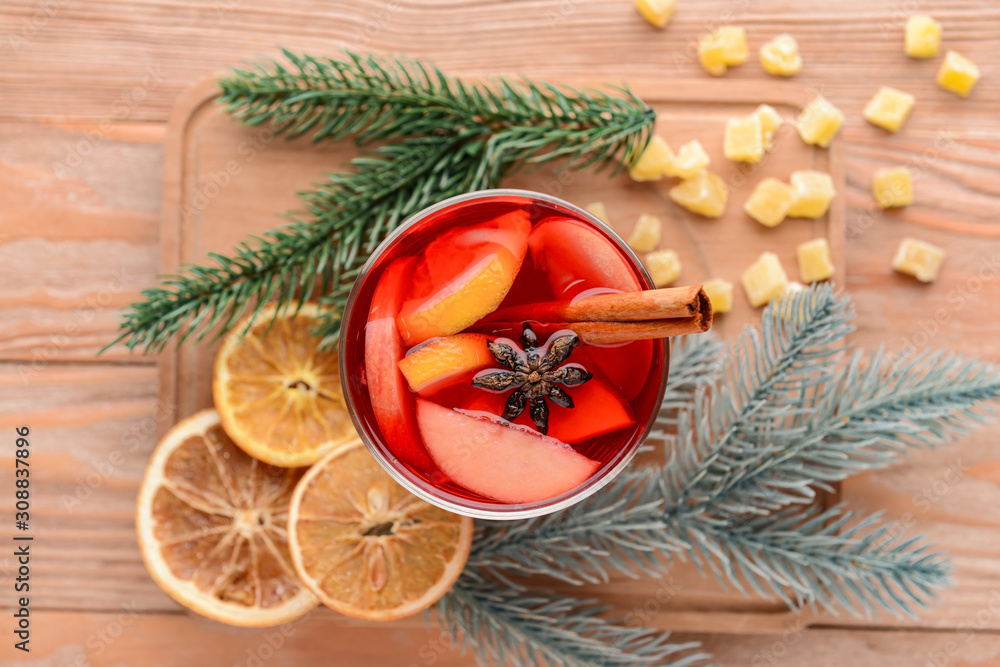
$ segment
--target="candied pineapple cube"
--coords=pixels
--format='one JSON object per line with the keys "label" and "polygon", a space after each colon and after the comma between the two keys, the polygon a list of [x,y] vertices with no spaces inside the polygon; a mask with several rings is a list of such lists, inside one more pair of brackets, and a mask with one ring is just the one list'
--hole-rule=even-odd
{"label": "candied pineapple cube", "polygon": [[822,96],[818,95],[802,110],[797,120],[799,134],[805,143],[822,147],[828,147],[842,125],[844,118],[842,112]]}
{"label": "candied pineapple cube", "polygon": [[798,43],[793,36],[787,33],[782,33],[765,43],[760,50],[760,60],[763,68],[767,73],[778,76],[790,76],[800,72],[802,65],[802,61],[799,51]]}
{"label": "candied pineapple cube", "polygon": [[754,308],[765,305],[775,298],[783,293],[788,284],[787,276],[777,256],[771,252],[764,252],[742,275],[741,282],[750,303]]}
{"label": "candied pineapple cube", "polygon": [[913,276],[922,282],[928,283],[936,280],[938,274],[945,255],[943,249],[926,242],[911,238],[903,238],[892,262],[893,268],[899,272]]}
{"label": "candied pineapple cube", "polygon": [[766,178],[759,182],[745,204],[744,209],[750,216],[765,226],[772,227],[776,226],[782,222],[786,216],[789,208],[794,200],[793,189],[776,178]]}
{"label": "candied pineapple cube", "polygon": [[645,257],[645,264],[656,288],[663,287],[673,282],[679,277],[682,267],[678,255],[672,250],[663,250],[649,253]]}
{"label": "candied pineapple cube", "polygon": [[684,208],[707,217],[720,217],[724,212],[728,197],[728,188],[720,177],[708,171],[701,171],[695,177],[683,181],[669,190],[669,195],[672,200]]}
{"label": "candied pineapple cube", "polygon": [[724,153],[726,158],[734,161],[758,162],[762,159],[764,152],[764,139],[760,117],[756,113],[740,118],[731,118],[727,120],[724,142]]}
{"label": "candied pineapple cube", "polygon": [[907,21],[905,28],[905,55],[916,58],[930,58],[936,56],[940,47],[942,32],[942,25],[931,17],[926,15],[912,15]]}
{"label": "candied pineapple cube", "polygon": [[872,188],[874,196],[881,208],[900,207],[911,204],[913,200],[913,194],[911,177],[909,171],[905,166],[878,170],[874,176]]}
{"label": "candied pineapple cube", "polygon": [[665,140],[658,136],[654,136],[629,172],[630,176],[637,181],[648,181],[659,180],[670,170],[673,160],[673,153]]}
{"label": "candied pineapple cube", "polygon": [[891,132],[898,131],[906,119],[914,104],[915,99],[912,95],[891,87],[881,87],[872,99],[868,102],[863,112],[864,118],[873,124]]}
{"label": "candied pineapple cube", "polygon": [[972,61],[955,51],[949,50],[937,73],[936,80],[937,84],[944,89],[963,97],[968,96],[980,77],[980,70]]}
{"label": "candied pineapple cube", "polygon": [[719,278],[714,278],[703,283],[702,287],[709,299],[712,307],[713,314],[721,314],[731,311],[733,303],[733,284],[726,280]]}
{"label": "candied pineapple cube", "polygon": [[692,140],[679,148],[666,175],[687,179],[693,178],[700,172],[706,169],[711,161],[709,157],[698,140]]}
{"label": "candied pineapple cube", "polygon": [[653,26],[662,29],[667,25],[675,10],[676,0],[635,0],[635,5],[640,14]]}
{"label": "candied pineapple cube", "polygon": [[699,37],[698,48],[699,60],[705,70],[714,76],[722,76],[729,66],[742,64],[747,60],[748,52],[745,31],[742,27],[726,25],[719,27],[715,32]]}
{"label": "candied pineapple cube", "polygon": [[831,259],[829,246],[826,238],[817,238],[798,245],[797,250],[800,277],[803,283],[811,283],[828,279],[834,275],[834,266]]}
{"label": "candied pineapple cube", "polygon": [[770,150],[773,146],[774,137],[783,120],[779,113],[770,105],[762,104],[753,112],[760,120],[763,144],[765,150]]}
{"label": "candied pineapple cube", "polygon": [[647,214],[642,214],[638,219],[632,232],[627,241],[628,245],[637,252],[648,252],[653,250],[660,242],[662,225],[659,218],[655,216]]}
{"label": "candied pineapple cube", "polygon": [[811,170],[795,171],[790,175],[790,184],[793,191],[794,200],[786,215],[792,217],[818,218],[826,213],[836,193],[831,176],[826,173]]}
{"label": "candied pineapple cube", "polygon": [[602,221],[610,224],[610,220],[605,206],[603,202],[595,202],[586,206],[584,209]]}

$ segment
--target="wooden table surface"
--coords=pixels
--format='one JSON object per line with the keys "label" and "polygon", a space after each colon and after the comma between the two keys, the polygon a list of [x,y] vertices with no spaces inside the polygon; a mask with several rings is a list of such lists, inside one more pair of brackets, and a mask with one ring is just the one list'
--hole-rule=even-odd
{"label": "wooden table surface", "polygon": [[[113,337],[121,310],[156,281],[165,123],[178,94],[193,82],[240,60],[277,52],[278,45],[321,54],[347,48],[407,52],[460,74],[524,73],[556,79],[704,78],[693,54],[697,36],[723,21],[746,26],[752,53],[766,38],[786,30],[798,37],[806,67],[795,80],[824,93],[848,118],[840,137],[847,155],[847,286],[858,303],[859,327],[851,342],[867,346],[950,347],[1000,363],[1000,224],[995,220],[1000,202],[1000,5],[994,0],[682,0],[668,31],[649,29],[626,0],[287,0],[5,0],[0,6],[0,426],[10,445],[15,424],[33,428],[32,653],[13,652],[9,627],[16,563],[6,545],[0,551],[0,663],[43,665],[467,665],[472,663],[416,621],[389,630],[320,612],[285,634],[228,628],[184,613],[155,586],[140,562],[132,524],[135,493],[158,426],[170,417],[157,402],[157,360],[116,349],[96,360],[94,353]],[[777,635],[677,635],[700,639],[725,665],[1000,665],[1000,439],[990,425],[949,449],[917,454],[896,467],[847,481],[842,496],[853,507],[902,519],[909,534],[925,533],[951,552],[955,586],[917,620],[884,618],[872,623],[847,618],[804,631],[794,626]],[[912,13],[930,13],[944,24],[945,44],[978,62],[984,78],[969,100],[960,100],[933,85],[938,61],[912,61],[902,56],[902,25]],[[926,287],[891,272],[888,262],[903,236],[917,236],[944,247],[949,253],[939,282]],[[895,85],[917,96],[917,104],[903,132],[890,136],[862,121],[861,107],[880,85]],[[885,214],[874,209],[868,185],[875,168],[904,162],[918,175],[915,205]],[[7,445],[0,449],[0,489],[11,489],[14,463]],[[753,61],[729,73],[730,80],[761,80],[766,76]],[[3,490],[1,515],[7,523],[12,502]]]}

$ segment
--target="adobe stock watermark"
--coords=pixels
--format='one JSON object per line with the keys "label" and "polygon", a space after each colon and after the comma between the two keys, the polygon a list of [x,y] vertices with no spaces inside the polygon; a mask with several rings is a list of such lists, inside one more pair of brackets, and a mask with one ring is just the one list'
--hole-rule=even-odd
{"label": "adobe stock watermark", "polygon": [[172,422],[174,417],[173,408],[166,403],[158,402],[153,416],[147,417],[133,426],[120,437],[119,446],[114,449],[103,459],[92,465],[90,470],[76,476],[77,483],[72,494],[62,494],[60,500],[65,510],[71,514],[84,504],[91,496],[129,460],[127,455],[133,453],[145,442],[151,441],[162,424]]}
{"label": "adobe stock watermark", "polygon": [[905,512],[894,522],[887,529],[877,543],[877,548],[899,541],[917,522],[921,517],[929,513],[933,507],[949,495],[954,486],[964,478],[968,466],[963,464],[961,459],[957,459],[949,463],[944,473],[925,486],[911,497],[910,501],[913,509]]}
{"label": "adobe stock watermark", "polygon": [[656,580],[656,592],[641,604],[636,606],[624,616],[624,626],[631,628],[645,627],[662,608],[679,595],[684,588],[669,575],[663,575]]}
{"label": "adobe stock watermark", "polygon": [[994,588],[990,592],[989,600],[985,606],[960,621],[957,627],[957,633],[961,635],[961,639],[951,640],[944,644],[941,648],[928,652],[925,664],[929,667],[950,667],[968,663],[959,659],[961,652],[981,632],[991,628],[1000,613],[1000,590]]}
{"label": "adobe stock watermark", "polygon": [[367,48],[377,36],[393,22],[396,13],[401,9],[402,5],[398,0],[390,0],[386,6],[375,13],[373,17],[367,20],[363,26],[355,29],[353,37],[353,44],[355,48]]}
{"label": "adobe stock watermark", "polygon": [[980,293],[986,285],[992,283],[1000,273],[1000,255],[995,253],[982,259],[972,274],[963,282],[951,288],[945,298],[945,304],[937,308],[930,317],[919,320],[911,333],[901,338],[903,345],[899,355],[905,357],[911,356],[927,346],[938,334],[943,326],[973,301],[974,297]]}
{"label": "adobe stock watermark", "polygon": [[4,42],[14,56],[18,57],[22,48],[28,43],[33,40],[40,30],[46,26],[62,10],[71,5],[71,0],[46,0],[38,4],[38,9],[29,16],[23,18],[19,27],[12,32],[7,34]]}
{"label": "adobe stock watermark", "polygon": [[567,21],[578,9],[583,0],[559,0],[558,6],[554,10],[549,10],[546,14],[546,22],[549,27],[555,27]]}
{"label": "adobe stock watermark", "polygon": [[[714,21],[707,20],[702,22],[702,33],[712,33],[723,25],[731,24],[736,18],[738,12],[749,7],[751,0],[736,0],[732,5],[722,10]],[[672,52],[672,59],[675,69],[681,70],[692,63],[699,62],[698,45],[698,38],[687,42],[683,50]]]}
{"label": "adobe stock watermark", "polygon": [[232,663],[232,667],[261,667],[274,657],[277,653],[297,631],[299,627],[307,622],[315,612],[315,608],[310,606],[309,610],[299,617],[275,627],[267,629],[261,633],[262,640],[257,646],[247,649],[245,659]]}
{"label": "adobe stock watermark", "polygon": [[254,134],[243,139],[237,147],[236,152],[242,159],[230,159],[222,168],[210,172],[194,193],[182,206],[182,215],[186,218],[202,211],[208,204],[219,196],[242,172],[244,167],[255,160],[258,155],[275,139],[276,131],[270,127],[264,127]]}
{"label": "adobe stock watermark", "polygon": [[799,643],[806,628],[805,619],[800,615],[784,623],[786,629],[778,639],[753,655],[750,661],[750,667],[771,667],[788,656],[790,649]]}
{"label": "adobe stock watermark", "polygon": [[[915,186],[922,176],[924,169],[934,164],[940,159],[941,153],[955,144],[955,131],[951,128],[947,128],[938,131],[935,135],[932,147],[910,157],[904,165],[909,170],[911,182]],[[845,235],[848,242],[853,242],[858,240],[878,221],[883,219],[887,213],[873,200],[860,214],[853,224],[848,225]]]}
{"label": "adobe stock watermark", "polygon": [[44,346],[32,348],[31,361],[18,363],[17,372],[23,385],[28,385],[37,375],[43,371],[54,358],[69,345],[73,336],[79,333],[82,327],[96,319],[98,307],[106,307],[110,305],[114,296],[122,292],[134,281],[123,266],[112,272],[112,277],[105,287],[95,294],[88,295],[76,309],[76,316],[64,325],[61,332],[49,334],[48,341]]}
{"label": "adobe stock watermark", "polygon": [[900,30],[905,24],[908,18],[919,11],[919,3],[915,0],[909,0],[903,4],[894,6],[890,11],[889,15],[879,19],[877,24],[881,37],[898,36]]}
{"label": "adobe stock watermark", "polygon": [[104,140],[117,123],[127,119],[138,105],[147,98],[151,91],[155,90],[162,82],[162,74],[159,65],[146,67],[141,84],[124,93],[113,103],[111,116],[100,121],[97,128],[84,132],[85,137],[69,147],[63,160],[53,164],[53,170],[61,181],[67,178],[75,168],[80,166],[88,156],[92,154],[97,144]]}

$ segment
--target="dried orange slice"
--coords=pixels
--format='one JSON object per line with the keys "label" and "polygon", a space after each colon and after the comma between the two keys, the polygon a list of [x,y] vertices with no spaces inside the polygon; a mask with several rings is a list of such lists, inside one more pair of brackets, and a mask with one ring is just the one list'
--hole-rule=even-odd
{"label": "dried orange slice", "polygon": [[249,457],[233,443],[223,430],[216,410],[205,410],[175,425],[158,444],[149,463],[139,491],[137,506],[137,530],[142,556],[152,577],[175,601],[200,614],[233,625],[258,627],[283,623],[307,613],[318,601],[300,582],[294,570],[288,546],[286,526],[290,497],[304,470],[272,467]]}
{"label": "dried orange slice", "polygon": [[248,327],[248,319],[234,327],[224,340],[216,358],[213,385],[214,402],[226,431],[237,445],[252,456],[272,465],[295,467],[311,465],[338,444],[358,438],[342,394],[337,353],[318,349],[319,339],[309,333],[318,312],[314,304],[306,304],[296,313],[292,309],[274,319],[275,306],[266,306]]}
{"label": "dried orange slice", "polygon": [[470,552],[474,521],[436,507],[414,496],[390,478],[358,441],[339,446],[307,472],[295,489],[289,515],[289,542],[294,566],[302,581],[329,607],[344,614],[368,620],[390,621],[424,610],[445,594],[461,573]]}

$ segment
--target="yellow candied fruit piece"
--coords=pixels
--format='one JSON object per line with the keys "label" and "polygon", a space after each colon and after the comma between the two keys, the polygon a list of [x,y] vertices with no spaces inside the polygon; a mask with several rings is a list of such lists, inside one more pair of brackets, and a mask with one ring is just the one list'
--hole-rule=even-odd
{"label": "yellow candied fruit piece", "polygon": [[672,250],[662,250],[649,253],[645,256],[645,263],[654,284],[657,288],[666,286],[673,282],[679,277],[682,267],[678,255]]}
{"label": "yellow candied fruit piece", "polygon": [[765,43],[760,50],[760,59],[762,67],[767,73],[777,76],[791,76],[799,72],[802,66],[802,61],[797,41],[791,34],[783,33]]}
{"label": "yellow candied fruit piece", "polygon": [[709,299],[712,307],[713,314],[721,314],[731,311],[733,303],[733,284],[726,280],[719,278],[714,278],[703,283],[702,287]]}
{"label": "yellow candied fruit piece", "polygon": [[585,207],[586,212],[587,211],[602,221],[610,224],[610,220],[605,206],[603,202],[593,202]]}
{"label": "yellow candied fruit piece", "polygon": [[874,177],[872,187],[875,198],[881,208],[900,207],[911,204],[913,200],[913,193],[911,175],[905,166],[878,170]]}
{"label": "yellow candied fruit piece", "polygon": [[667,25],[675,10],[676,0],[635,0],[635,6],[644,19],[655,27],[662,29]]}
{"label": "yellow candied fruit piece", "polygon": [[669,190],[669,195],[672,200],[684,208],[707,217],[720,217],[724,212],[728,197],[728,188],[720,177],[708,171],[701,171],[695,177],[683,181]]}
{"label": "yellow candied fruit piece", "polygon": [[798,117],[797,122],[799,134],[805,143],[827,148],[840,128],[844,120],[843,113],[822,96],[818,95],[804,108]]}
{"label": "yellow candied fruit piece", "polygon": [[712,33],[700,36],[698,44],[698,50],[699,60],[705,70],[714,76],[722,76],[727,71],[727,67],[744,63],[748,56],[748,50],[745,31],[742,27],[724,25]]}
{"label": "yellow candied fruit piece", "polygon": [[946,253],[943,249],[926,242],[911,238],[904,238],[901,242],[893,259],[892,266],[896,271],[912,276],[925,283],[935,282]]}
{"label": "yellow candied fruit piece", "polygon": [[828,211],[830,204],[836,193],[831,176],[826,173],[811,170],[795,171],[790,175],[790,183],[794,196],[794,200],[786,215],[790,217],[819,218]]}
{"label": "yellow candied fruit piece", "polygon": [[687,179],[693,178],[700,172],[706,169],[710,163],[709,157],[698,140],[692,140],[679,148],[674,158],[670,169],[666,175]]}
{"label": "yellow candied fruit piece", "polygon": [[634,166],[630,169],[629,173],[633,180],[640,181],[647,181],[660,180],[671,168],[673,160],[673,154],[665,140],[658,136],[654,136],[649,143]]}
{"label": "yellow candied fruit piece", "polygon": [[797,246],[797,256],[801,281],[806,284],[829,279],[833,276],[835,268],[832,262],[828,241],[824,238],[817,238],[801,244]]}
{"label": "yellow candied fruit piece", "polygon": [[742,275],[741,282],[750,303],[754,308],[765,305],[775,298],[783,293],[788,284],[787,276],[777,256],[771,252],[764,252]]}
{"label": "yellow candied fruit piece", "polygon": [[755,113],[741,118],[731,118],[727,120],[724,142],[724,153],[726,158],[731,160],[749,162],[758,162],[762,159],[764,152],[764,140],[760,116]]}
{"label": "yellow candied fruit piece", "polygon": [[912,15],[907,21],[905,28],[905,55],[916,58],[930,58],[936,56],[940,48],[942,33],[942,28],[941,24],[928,15]]}
{"label": "yellow candied fruit piece", "polygon": [[784,220],[790,207],[794,200],[793,189],[776,178],[766,178],[759,182],[745,204],[744,209],[750,216],[765,226],[772,227],[776,226]]}
{"label": "yellow candied fruit piece", "polygon": [[863,113],[866,120],[873,124],[891,132],[897,132],[905,121],[914,104],[915,99],[912,95],[891,87],[881,87],[865,107]]}
{"label": "yellow candied fruit piece", "polygon": [[956,51],[949,50],[937,73],[936,80],[937,84],[944,89],[963,97],[968,96],[980,77],[980,70],[972,61]]}
{"label": "yellow candied fruit piece", "polygon": [[760,104],[753,114],[759,118],[761,126],[762,140],[765,150],[771,150],[773,146],[775,134],[783,121],[779,113],[772,107],[766,104]]}
{"label": "yellow candied fruit piece", "polygon": [[655,216],[647,214],[641,214],[636,223],[631,234],[627,240],[628,245],[637,252],[648,252],[654,250],[660,242],[662,225],[659,218]]}

